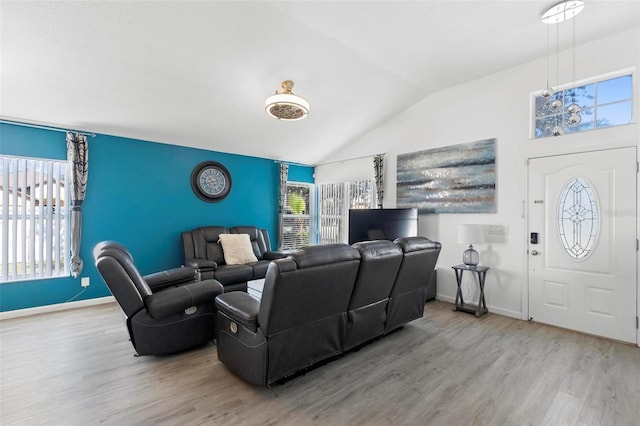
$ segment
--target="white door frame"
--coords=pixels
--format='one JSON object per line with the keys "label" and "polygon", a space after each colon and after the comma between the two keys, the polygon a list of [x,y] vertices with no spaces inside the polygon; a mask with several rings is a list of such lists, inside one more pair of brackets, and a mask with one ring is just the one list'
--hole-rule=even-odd
{"label": "white door frame", "polygon": [[[640,155],[640,148],[637,143],[615,143],[608,146],[588,147],[583,150],[575,150],[564,152],[561,150],[551,153],[529,153],[524,157],[523,178],[523,182],[524,188],[522,204],[522,218],[524,219],[523,240],[525,244],[528,240],[529,226],[529,217],[527,205],[527,201],[529,197],[529,168],[530,160],[536,159],[575,154],[601,151],[620,148],[630,147],[636,149],[636,156]],[[530,257],[528,254],[528,243],[523,245],[524,267],[523,271],[526,283],[522,288],[522,320],[530,320],[529,290],[530,286],[529,277],[529,265]],[[639,249],[636,252],[636,269],[635,273],[636,297],[636,318],[640,317],[640,294],[639,279],[640,275]],[[636,240],[640,242],[638,233],[640,229],[640,181],[639,177],[640,173],[636,173],[636,186],[637,190],[636,199]],[[640,348],[640,327],[636,327],[636,346]],[[640,160],[637,156],[636,161],[640,169]]]}

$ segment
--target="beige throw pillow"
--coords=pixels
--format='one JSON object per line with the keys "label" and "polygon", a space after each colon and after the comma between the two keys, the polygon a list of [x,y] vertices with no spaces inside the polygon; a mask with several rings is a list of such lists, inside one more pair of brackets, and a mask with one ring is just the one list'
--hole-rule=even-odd
{"label": "beige throw pillow", "polygon": [[253,251],[250,239],[248,234],[219,234],[219,242],[222,246],[224,255],[225,263],[228,265],[244,264],[257,261],[258,260]]}

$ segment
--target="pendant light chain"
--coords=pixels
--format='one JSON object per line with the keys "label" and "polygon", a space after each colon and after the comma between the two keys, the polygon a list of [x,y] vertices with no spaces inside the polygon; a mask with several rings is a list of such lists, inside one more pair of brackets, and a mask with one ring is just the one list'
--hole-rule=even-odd
{"label": "pendant light chain", "polygon": [[549,84],[550,64],[550,28],[548,24],[547,26],[547,44],[546,48],[547,52],[547,79],[546,83],[547,88],[550,88]]}
{"label": "pendant light chain", "polygon": [[547,26],[547,34],[546,57],[546,84],[545,88],[542,92],[543,98],[548,99],[554,94],[554,89],[549,85],[550,65],[550,29],[548,24]]}
{"label": "pendant light chain", "polygon": [[572,84],[573,86],[571,94],[571,104],[567,106],[567,112],[569,113],[569,117],[567,118],[567,122],[569,126],[574,126],[580,123],[582,119],[580,113],[580,106],[576,102],[576,78],[575,74],[576,66],[576,48],[575,41],[576,23],[576,19],[574,19],[572,25]]}
{"label": "pendant light chain", "polygon": [[559,29],[560,25],[556,23],[556,87],[560,87],[560,33]]}

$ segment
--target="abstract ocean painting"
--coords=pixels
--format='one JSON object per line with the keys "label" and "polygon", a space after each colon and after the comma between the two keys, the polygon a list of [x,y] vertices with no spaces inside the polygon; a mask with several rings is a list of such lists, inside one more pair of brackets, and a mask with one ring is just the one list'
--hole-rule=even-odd
{"label": "abstract ocean painting", "polygon": [[495,138],[480,141],[397,155],[397,208],[417,207],[421,213],[496,213],[495,198],[496,181],[495,164]]}

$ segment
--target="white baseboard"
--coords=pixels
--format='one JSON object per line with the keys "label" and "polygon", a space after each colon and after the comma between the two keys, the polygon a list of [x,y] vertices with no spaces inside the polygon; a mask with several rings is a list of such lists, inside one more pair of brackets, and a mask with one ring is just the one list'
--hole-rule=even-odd
{"label": "white baseboard", "polygon": [[[489,312],[509,317],[517,319],[522,320],[522,313],[498,308],[488,305],[487,307]],[[455,297],[447,296],[439,294],[436,297],[436,299],[448,302],[454,305],[455,301]],[[476,302],[471,302],[474,303]]]}
{"label": "white baseboard", "polygon": [[[16,310],[3,312],[0,312],[0,320],[22,317],[44,313],[53,312],[90,306],[109,303],[115,303],[115,299],[112,295],[107,297],[97,298],[78,301],[51,305]],[[522,319],[522,315],[521,313],[488,306],[489,311],[497,314],[518,319]],[[438,294],[436,299],[455,304],[455,298],[449,296]]]}
{"label": "white baseboard", "polygon": [[71,302],[49,305],[15,310],[3,312],[0,312],[0,320],[29,316],[39,314],[59,311],[73,309],[90,306],[109,303],[115,303],[115,298],[111,295],[106,297],[96,298]]}

